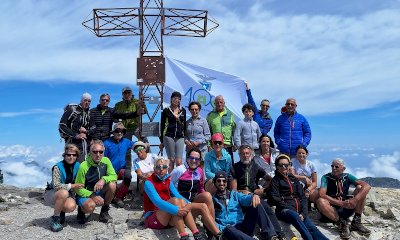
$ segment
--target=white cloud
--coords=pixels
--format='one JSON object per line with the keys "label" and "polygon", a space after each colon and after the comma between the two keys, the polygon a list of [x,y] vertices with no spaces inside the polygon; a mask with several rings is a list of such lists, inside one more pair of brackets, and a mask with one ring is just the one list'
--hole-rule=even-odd
{"label": "white cloud", "polygon": [[[207,1],[194,1],[197,8],[208,9],[210,14],[218,20],[220,27],[205,39],[164,38],[165,54],[170,57],[241,76],[248,79],[256,100],[266,97],[272,100],[272,105],[280,108],[285,98],[292,96],[298,99],[299,111],[306,114],[319,114],[362,109],[400,100],[399,91],[400,68],[396,67],[400,59],[400,16],[395,5],[388,9],[376,10],[357,16],[326,15],[322,14],[280,15],[271,11],[260,4],[255,3],[246,14],[229,11],[230,6],[217,3],[210,6]],[[0,29],[3,34],[0,40],[0,80],[23,79],[41,81],[60,79],[72,81],[130,83],[135,79],[136,65],[139,38],[97,38],[82,27],[81,23],[94,7],[136,6],[128,1],[59,1],[55,2],[19,1],[8,0],[0,2],[0,9],[6,9],[0,17]],[[179,2],[172,2],[167,6],[176,6]]]}

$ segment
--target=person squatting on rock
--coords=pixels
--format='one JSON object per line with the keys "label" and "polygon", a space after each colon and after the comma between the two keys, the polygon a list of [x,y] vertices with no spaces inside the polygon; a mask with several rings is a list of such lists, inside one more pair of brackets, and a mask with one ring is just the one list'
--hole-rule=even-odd
{"label": "person squatting on rock", "polygon": [[[191,211],[196,204],[191,204],[188,200],[181,196],[170,179],[168,172],[169,164],[169,160],[165,158],[160,158],[156,160],[154,167],[154,173],[148,178],[146,180],[144,184],[144,194],[143,198],[144,204],[144,223],[147,228],[156,229],[163,229],[171,227],[175,227],[179,233],[180,239],[189,239],[189,237],[185,230],[185,224],[192,232],[195,240],[205,240],[206,238],[198,229],[193,218]],[[205,203],[204,206],[206,208]]]}
{"label": "person squatting on rock", "polygon": [[175,163],[177,167],[182,164],[182,159],[184,147],[185,146],[184,142],[186,126],[186,111],[184,107],[181,107],[181,94],[178,92],[173,92],[171,95],[171,100],[169,108],[164,108],[161,114],[160,129],[161,134],[160,137],[160,152],[165,147],[167,155],[169,159],[169,170],[170,172],[174,169]]}
{"label": "person squatting on rock", "polygon": [[88,133],[90,120],[89,115],[89,108],[91,101],[92,96],[88,93],[83,93],[82,97],[79,105],[71,104],[67,105],[61,118],[59,124],[59,130],[61,137],[65,139],[65,144],[71,143],[76,145],[80,149],[81,153],[78,159],[80,163],[84,161],[87,153],[87,146],[90,141]]}
{"label": "person squatting on rock", "polygon": [[73,144],[67,144],[64,149],[63,160],[54,165],[52,169],[52,181],[48,186],[44,195],[45,204],[54,207],[54,213],[51,219],[51,224],[50,229],[54,232],[61,231],[65,222],[65,213],[69,213],[74,211],[76,207],[75,199],[75,190],[82,188],[84,184],[74,183],[80,164],[77,160],[81,151]]}
{"label": "person squatting on rock", "polygon": [[[235,240],[252,240],[255,232],[256,226],[257,224],[259,226],[261,233],[261,239],[278,239],[272,223],[269,219],[263,207],[260,203],[260,199],[258,195],[254,194],[245,194],[235,191],[229,191],[227,188],[228,176],[224,171],[220,171],[215,174],[213,181],[217,190],[213,196],[213,200],[215,209],[216,221],[218,227],[223,233],[224,239]],[[246,213],[243,213],[242,208],[246,208]]]}
{"label": "person squatting on rock", "polygon": [[304,240],[328,240],[328,238],[317,228],[308,215],[308,203],[301,184],[289,170],[290,164],[290,157],[285,154],[280,154],[275,161],[276,167],[275,175],[272,180],[270,191],[270,200],[272,205],[276,205],[275,213],[279,219],[293,225],[299,232]]}
{"label": "person squatting on rock", "polygon": [[208,236],[216,236],[217,238],[222,234],[216,226],[214,221],[215,217],[215,212],[211,194],[204,190],[204,175],[203,171],[200,167],[200,163],[202,162],[201,153],[200,149],[196,147],[189,149],[185,163],[175,168],[171,173],[171,180],[181,195],[193,203],[203,203],[197,208],[192,208],[192,213],[195,219],[199,215],[201,215],[206,229],[208,230]]}
{"label": "person squatting on rock", "polygon": [[[254,150],[250,146],[246,145],[241,145],[239,149],[239,153],[240,161],[234,164],[231,170],[232,179],[231,183],[231,187],[232,191],[238,191],[245,194],[256,194],[262,197],[266,197],[266,189],[262,187],[259,189],[259,179],[270,179],[271,177],[267,175],[264,169],[259,166],[254,160]],[[261,199],[261,204],[265,210],[267,216],[273,225],[275,231],[279,239],[286,239],[285,234],[284,234],[276,216],[274,212],[265,199]]]}
{"label": "person squatting on rock", "polygon": [[121,184],[117,187],[116,194],[114,200],[115,206],[119,208],[124,208],[124,199],[128,193],[132,178],[132,173],[131,175],[132,167],[132,162],[128,161],[132,158],[126,158],[126,154],[131,154],[131,150],[133,145],[132,141],[124,137],[126,129],[121,121],[113,125],[112,137],[110,137],[106,140],[104,142],[105,149],[104,156],[109,158],[116,173],[118,177],[118,180],[123,180]]}
{"label": "person squatting on rock", "polygon": [[[367,195],[371,188],[369,184],[359,179],[348,173],[344,173],[346,167],[343,159],[337,158],[332,161],[332,172],[322,176],[321,181],[321,185],[319,191],[320,197],[317,201],[317,206],[322,216],[333,222],[339,223],[339,232],[342,239],[350,239],[350,230],[355,231],[362,235],[370,235],[371,231],[362,225],[361,220],[361,216],[364,210]],[[352,185],[356,187],[352,195],[349,194],[349,187]],[[354,214],[355,213],[349,229],[348,218]]]}
{"label": "person squatting on rock", "polygon": [[83,224],[86,222],[85,213],[91,213],[95,210],[96,206],[102,206],[99,218],[99,221],[106,223],[111,222],[113,218],[108,214],[110,204],[114,197],[116,190],[117,175],[109,159],[103,156],[104,152],[104,143],[100,140],[94,140],[90,147],[90,152],[85,161],[80,165],[75,182],[84,185],[83,187],[77,190],[77,196],[76,200],[78,205],[78,213],[77,217],[78,223]]}

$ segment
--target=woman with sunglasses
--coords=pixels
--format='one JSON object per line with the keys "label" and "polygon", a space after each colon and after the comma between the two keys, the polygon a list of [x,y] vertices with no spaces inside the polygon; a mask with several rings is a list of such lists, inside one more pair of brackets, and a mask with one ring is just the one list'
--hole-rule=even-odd
{"label": "woman with sunglasses", "polygon": [[69,213],[74,211],[76,207],[75,198],[75,190],[83,187],[83,184],[74,184],[76,175],[80,164],[77,160],[79,156],[80,152],[79,148],[73,144],[67,144],[64,149],[63,160],[57,163],[52,169],[52,182],[48,186],[44,195],[44,199],[47,205],[54,207],[54,213],[51,219],[51,224],[50,228],[53,232],[57,232],[63,230],[63,225],[65,221],[65,212]]}
{"label": "woman with sunglasses", "polygon": [[265,188],[268,189],[270,185],[270,182],[275,174],[275,160],[276,158],[279,154],[279,150],[275,149],[275,147],[274,143],[269,135],[262,134],[259,139],[259,150],[256,154],[254,158],[254,161],[263,169],[264,169],[267,174],[267,177],[261,180],[260,180],[259,184]]}
{"label": "woman with sunglasses", "polygon": [[169,160],[169,170],[171,173],[176,163],[176,167],[182,164],[182,159],[183,153],[185,132],[186,126],[186,112],[185,108],[181,107],[181,94],[178,92],[172,92],[171,97],[170,107],[164,108],[161,114],[160,129],[161,134],[160,137],[160,145],[159,145],[161,152],[164,146]]}
{"label": "woman with sunglasses", "polygon": [[199,167],[201,160],[201,151],[196,147],[189,150],[186,163],[174,169],[171,173],[171,180],[181,195],[193,203],[203,203],[207,206],[194,204],[193,206],[192,213],[194,217],[201,215],[205,225],[210,232],[214,235],[218,235],[219,231],[214,221],[215,216],[215,212],[211,194],[204,190],[204,177],[203,170]]}
{"label": "woman with sunglasses", "polygon": [[[200,115],[201,108],[201,104],[195,101],[190,103],[188,107],[191,115],[191,118],[188,119],[186,125],[186,134],[185,138],[186,152],[195,147],[199,148],[201,152],[202,159],[205,159],[205,155],[208,151],[207,143],[210,139],[211,135],[207,120]],[[201,162],[201,166],[202,168],[205,162]]]}
{"label": "woman with sunglasses", "polygon": [[[144,223],[147,228],[156,229],[163,229],[171,227],[175,227],[179,233],[180,239],[189,239],[189,237],[185,230],[185,224],[192,232],[195,240],[205,240],[206,238],[198,229],[196,225],[191,212],[192,208],[196,204],[191,204],[188,200],[181,196],[171,181],[171,177],[168,173],[169,164],[169,160],[161,157],[155,161],[154,168],[154,172],[151,176],[147,178],[144,184],[144,194],[143,198],[144,206]],[[204,203],[204,208],[207,208]]]}
{"label": "woman with sunglasses", "polygon": [[323,235],[311,220],[308,215],[307,199],[304,193],[302,185],[290,171],[290,157],[285,154],[280,154],[275,161],[276,168],[275,175],[272,180],[270,191],[270,199],[273,205],[276,205],[275,213],[280,220],[291,224],[298,230],[304,240],[328,240],[328,238]]}
{"label": "woman with sunglasses", "polygon": [[317,173],[314,164],[306,159],[308,155],[308,150],[305,146],[299,145],[296,149],[296,158],[291,159],[292,163],[291,172],[300,182],[303,186],[306,197],[312,202],[316,202],[319,196],[317,189]]}
{"label": "woman with sunglasses", "polygon": [[214,133],[211,138],[212,150],[206,154],[204,168],[206,180],[205,185],[205,190],[213,195],[217,190],[212,180],[215,176],[215,173],[219,171],[224,171],[227,173],[231,173],[232,161],[231,155],[224,148],[224,138],[222,133]]}

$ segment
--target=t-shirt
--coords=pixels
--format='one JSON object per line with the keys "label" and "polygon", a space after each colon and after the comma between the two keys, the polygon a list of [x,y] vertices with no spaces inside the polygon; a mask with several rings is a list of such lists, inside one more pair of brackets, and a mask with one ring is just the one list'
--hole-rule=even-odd
{"label": "t-shirt", "polygon": [[263,178],[266,174],[265,170],[263,169],[257,164],[256,164],[253,159],[252,162],[248,165],[246,165],[241,162],[240,161],[234,164],[231,170],[231,174],[233,178],[237,180],[237,189],[240,190],[246,190],[252,192],[254,192],[258,187],[257,185],[260,178]]}
{"label": "t-shirt", "polygon": [[294,159],[291,159],[292,163],[292,167],[295,171],[297,175],[305,176],[309,178],[311,177],[312,173],[316,173],[316,169],[314,165],[311,161],[306,160],[306,162],[305,164],[301,164],[296,158],[292,158]]}
{"label": "t-shirt", "polygon": [[139,169],[141,170],[143,174],[154,172],[154,166],[157,155],[147,153],[146,159],[142,160],[138,158],[135,159],[133,164],[134,168],[135,171]]}

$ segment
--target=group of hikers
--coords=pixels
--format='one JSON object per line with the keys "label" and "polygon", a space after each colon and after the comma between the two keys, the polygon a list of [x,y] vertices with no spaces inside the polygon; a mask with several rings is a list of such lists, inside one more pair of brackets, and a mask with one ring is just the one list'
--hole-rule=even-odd
{"label": "group of hikers", "polygon": [[[270,101],[266,99],[262,100],[259,109],[255,103],[250,90],[246,85],[248,103],[241,108],[245,119],[236,122],[233,114],[226,106],[222,95],[214,97],[214,109],[204,119],[200,114],[201,104],[195,101],[188,104],[190,117],[186,117],[186,110],[181,104],[181,93],[175,91],[171,95],[170,106],[163,109],[160,124],[160,151],[166,150],[167,157],[150,153],[150,145],[144,140],[132,141],[140,114],[146,113],[146,106],[133,98],[131,87],[126,87],[122,89],[123,100],[111,108],[107,106],[110,101],[110,94],[101,94],[98,106],[89,110],[91,96],[87,93],[83,94],[79,105],[67,106],[60,121],[59,130],[66,143],[62,160],[52,168],[52,181],[45,193],[45,202],[55,208],[51,221],[51,231],[62,231],[66,213],[73,212],[78,205],[77,221],[82,225],[87,221],[86,214],[91,214],[97,206],[101,206],[99,221],[107,223],[112,221],[109,211],[111,204],[122,209],[132,178],[132,168],[136,172],[144,209],[143,222],[145,227],[155,229],[176,228],[181,239],[189,239],[185,226],[191,230],[194,239],[253,239],[258,225],[260,239],[287,239],[278,219],[293,225],[304,239],[328,239],[315,225],[309,217],[312,202],[320,213],[322,221],[336,223],[341,239],[349,239],[352,230],[367,236],[371,233],[361,222],[366,197],[371,187],[363,181],[345,172],[346,166],[344,160],[337,158],[332,161],[332,171],[322,176],[321,185],[317,188],[317,172],[313,163],[308,160],[308,146],[311,140],[311,129],[305,117],[296,111],[296,99],[288,98],[276,121],[273,131],[275,143],[268,134],[273,127],[273,119],[269,113]],[[194,220],[199,216],[207,233],[200,232]],[[239,160],[234,161],[234,151],[238,151]],[[138,156],[131,161],[131,150]],[[349,186],[354,186],[355,190],[351,192]],[[123,180],[118,186],[116,180]]]}

